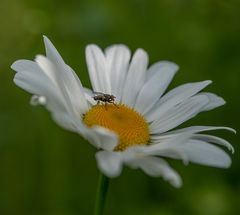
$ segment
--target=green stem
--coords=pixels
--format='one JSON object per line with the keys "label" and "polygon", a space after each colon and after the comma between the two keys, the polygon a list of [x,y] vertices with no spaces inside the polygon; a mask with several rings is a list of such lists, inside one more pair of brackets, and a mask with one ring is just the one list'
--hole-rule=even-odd
{"label": "green stem", "polygon": [[95,204],[94,215],[103,215],[105,203],[108,189],[109,183],[109,178],[105,176],[102,174],[100,174],[98,187],[97,190]]}

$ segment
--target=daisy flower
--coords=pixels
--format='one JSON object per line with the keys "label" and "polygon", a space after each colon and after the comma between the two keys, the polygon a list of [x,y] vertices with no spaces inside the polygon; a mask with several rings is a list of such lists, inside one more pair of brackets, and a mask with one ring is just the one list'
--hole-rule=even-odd
{"label": "daisy flower", "polygon": [[212,82],[206,81],[184,84],[166,92],[168,86],[179,68],[174,62],[160,61],[148,67],[148,54],[142,49],[137,49],[132,56],[129,48],[124,45],[114,45],[107,48],[103,51],[96,45],[88,45],[86,49],[86,61],[93,90],[85,88],[76,74],[64,61],[48,38],[44,37],[46,56],[38,55],[34,61],[26,60],[19,60],[13,63],[11,68],[17,72],[14,78],[15,84],[33,95],[31,101],[32,105],[43,105],[50,111],[54,121],[62,127],[81,135],[97,148],[96,158],[99,169],[106,176],[112,178],[120,175],[124,165],[134,169],[140,169],[150,176],[162,177],[176,187],[180,187],[182,183],[180,176],[167,162],[165,158],[181,159],[186,164],[190,162],[214,167],[225,168],[231,166],[231,157],[220,147],[225,145],[232,153],[234,150],[230,143],[222,138],[203,133],[201,132],[222,129],[235,131],[227,127],[205,126],[194,126],[173,130],[186,121],[192,118],[201,112],[208,111],[224,104],[224,100],[216,95],[208,92],[200,92]]}

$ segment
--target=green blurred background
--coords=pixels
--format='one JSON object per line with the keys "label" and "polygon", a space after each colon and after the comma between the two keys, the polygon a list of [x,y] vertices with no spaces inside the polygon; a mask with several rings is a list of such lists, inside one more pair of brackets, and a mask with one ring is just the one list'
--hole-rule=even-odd
{"label": "green blurred background", "polygon": [[[207,89],[224,97],[228,104],[211,112],[204,112],[184,125],[225,125],[240,130],[239,113],[240,54],[240,0],[121,0],[117,1],[69,0],[1,0],[0,7],[0,168],[0,215],[91,215],[98,176],[94,154],[95,150],[89,144],[76,134],[65,131],[57,126],[51,119],[49,113],[43,108],[29,106],[30,95],[15,86],[12,81],[14,73],[9,67],[17,58],[33,59],[36,54],[44,53],[42,34],[47,35],[54,43],[67,63],[74,68],[84,84],[90,87],[86,66],[84,52],[85,46],[90,43],[96,43],[103,48],[114,43],[125,43],[133,50],[142,46],[149,54],[151,63],[160,60],[172,60],[182,67],[169,88],[184,83],[209,79],[215,81]],[[240,210],[240,198],[239,145],[238,136],[222,131],[212,132],[233,142],[236,152],[232,157],[233,163],[231,168],[226,170],[200,166],[192,164],[185,166],[179,161],[169,161],[182,177],[185,185],[180,189],[175,189],[160,178],[151,178],[139,171],[126,168],[120,177],[111,181],[106,210],[107,215],[133,214],[144,215],[238,215]]]}

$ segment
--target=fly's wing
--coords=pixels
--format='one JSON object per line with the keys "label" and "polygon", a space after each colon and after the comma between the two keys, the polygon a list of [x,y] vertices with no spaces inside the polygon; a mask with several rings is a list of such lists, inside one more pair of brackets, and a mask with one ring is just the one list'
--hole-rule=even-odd
{"label": "fly's wing", "polygon": [[98,92],[93,91],[93,94],[96,95],[106,95],[104,93]]}

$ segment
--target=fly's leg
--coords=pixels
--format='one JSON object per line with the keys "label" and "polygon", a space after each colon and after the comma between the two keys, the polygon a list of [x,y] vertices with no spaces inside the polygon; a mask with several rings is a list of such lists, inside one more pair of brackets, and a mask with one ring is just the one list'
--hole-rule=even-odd
{"label": "fly's leg", "polygon": [[107,110],[107,102],[105,102],[105,110]]}
{"label": "fly's leg", "polygon": [[118,109],[119,107],[114,101],[110,101],[112,102],[108,102],[110,103],[117,107]]}
{"label": "fly's leg", "polygon": [[120,107],[116,104],[117,103],[112,102],[112,104],[118,108]]}

